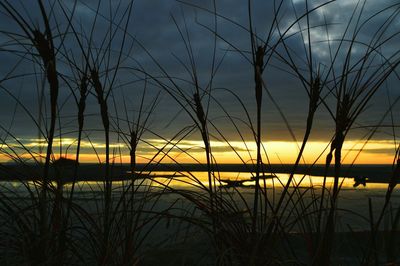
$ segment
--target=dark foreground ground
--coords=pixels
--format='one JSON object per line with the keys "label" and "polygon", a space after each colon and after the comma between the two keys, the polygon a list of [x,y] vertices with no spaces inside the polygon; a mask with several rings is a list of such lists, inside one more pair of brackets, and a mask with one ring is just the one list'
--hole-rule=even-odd
{"label": "dark foreground ground", "polygon": [[[183,229],[181,220],[172,221],[165,215],[144,242],[139,265],[216,265],[216,259],[215,248],[204,232],[195,226],[188,226],[189,230]],[[344,232],[340,231],[335,234],[332,261],[332,265],[364,265],[364,260],[373,261],[376,256],[375,265],[399,265],[400,235],[396,224],[395,228],[385,226],[374,235],[368,228],[355,231],[348,229]],[[312,263],[313,251],[317,236],[313,233],[302,233],[292,232],[285,235],[274,237],[267,243],[272,245],[266,249],[268,256],[273,256],[277,264],[288,265],[308,265]],[[352,166],[344,166],[342,176],[353,178],[368,177],[367,182],[375,182],[384,183],[389,181],[393,172],[390,165],[356,165]],[[43,166],[6,164],[0,164],[0,179],[5,180],[29,180],[40,179],[43,172]],[[162,172],[177,172],[177,176],[182,172],[207,171],[206,166],[198,165],[177,165],[166,164],[162,165],[138,165],[136,171],[143,171],[147,174],[136,174],[135,177],[146,178],[149,174],[153,177]],[[80,164],[78,170],[77,181],[103,181],[102,174],[105,170],[103,166],[96,164]],[[64,182],[71,182],[76,166],[69,164],[64,165],[52,165],[50,171],[50,177],[55,180],[61,176]],[[111,169],[111,175],[114,180],[120,180],[132,178],[128,165],[114,165]],[[251,165],[226,165],[215,166],[214,171],[225,172],[250,172],[255,170]],[[325,167],[321,165],[311,167],[301,166],[296,170],[296,174],[307,174],[317,176],[323,176],[325,172]],[[263,172],[268,173],[288,173],[292,171],[293,165],[272,165]],[[369,198],[375,196],[367,191],[359,191],[357,199],[353,199],[352,204],[367,203],[366,199],[360,198],[363,194]],[[74,198],[81,207],[97,204],[96,201],[89,201],[85,198],[80,199],[81,194],[77,194],[78,196]],[[233,259],[233,265],[244,265],[234,261],[247,255],[234,250],[235,254],[226,254]],[[163,198],[158,203],[160,210],[167,208],[168,202],[173,202],[174,198],[167,200]],[[359,225],[343,219],[341,225],[353,228]],[[350,197],[351,190],[343,190],[343,202]],[[360,205],[365,212],[362,217],[367,217],[368,208],[364,205]],[[333,175],[333,169],[328,169],[327,176]],[[379,209],[379,204],[374,200],[374,207]],[[398,197],[394,197],[393,203],[398,203]],[[243,191],[242,195],[247,196],[252,195]],[[378,199],[383,200],[384,196],[378,195]],[[13,238],[15,234],[8,234]],[[2,258],[0,253],[0,263]]]}

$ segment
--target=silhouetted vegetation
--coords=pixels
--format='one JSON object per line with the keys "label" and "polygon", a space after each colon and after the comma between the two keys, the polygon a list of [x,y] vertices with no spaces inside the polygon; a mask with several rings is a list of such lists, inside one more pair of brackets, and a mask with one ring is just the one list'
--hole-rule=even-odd
{"label": "silhouetted vegetation", "polygon": [[[4,180],[0,185],[0,265],[196,265],[354,264],[373,265],[398,263],[400,207],[391,203],[400,172],[399,145],[396,140],[393,109],[400,97],[390,102],[383,117],[374,117],[379,123],[366,127],[364,137],[359,137],[363,147],[384,127],[383,121],[391,115],[392,121],[394,160],[383,202],[365,201],[363,214],[340,208],[344,172],[353,166],[343,164],[345,153],[343,147],[351,131],[358,127],[360,117],[375,100],[376,94],[385,89],[390,78],[399,82],[400,49],[389,49],[398,41],[400,4],[395,3],[372,13],[365,11],[366,0],[357,2],[348,21],[343,21],[340,36],[330,36],[330,24],[324,16],[317,25],[311,21],[318,12],[340,1],[328,1],[318,4],[305,0],[298,9],[292,1],[277,0],[261,15],[269,16],[266,25],[251,0],[247,1],[246,23],[240,23],[223,14],[218,1],[213,0],[205,6],[178,0],[181,6],[205,15],[211,21],[203,22],[195,17],[189,24],[185,13],[171,18],[184,49],[170,57],[184,70],[182,76],[167,67],[145,43],[129,29],[135,25],[135,1],[98,1],[92,6],[83,1],[38,1],[34,3],[0,0],[0,12],[3,20],[0,32],[0,53],[13,59],[0,78],[0,91],[10,99],[10,110],[15,105],[12,120],[22,111],[39,133],[34,145],[28,145],[13,130],[14,123],[0,122],[0,155],[9,161],[0,162]],[[272,96],[270,78],[278,69],[295,81],[308,96],[297,100],[306,110],[302,139],[298,141],[279,101]],[[265,142],[271,129],[264,119],[271,109],[276,109],[298,150],[290,167],[282,167],[288,174],[287,179],[273,172]],[[253,107],[227,85],[223,88],[215,81],[227,55],[234,55],[249,65],[249,93]],[[333,127],[326,149],[309,164],[302,163],[318,117],[322,113],[331,119]],[[213,141],[219,142],[230,148],[249,175],[246,179],[225,179]],[[152,117],[162,112],[165,97],[180,109],[166,127],[174,129],[172,134],[152,129]],[[211,49],[197,53],[191,26],[208,34]],[[29,90],[37,90],[37,106],[29,106],[15,88],[28,85],[23,80],[29,80]],[[339,213],[345,213],[370,227],[362,232],[353,224],[346,224],[346,230],[339,230]],[[245,42],[227,37],[219,25],[227,25],[249,37]],[[202,158],[193,155],[192,150],[199,147],[186,147],[185,140],[201,140]],[[83,25],[77,10],[83,6],[93,16],[90,25]],[[82,153],[83,145],[99,163],[86,166]],[[313,185],[312,172],[324,177],[322,185]],[[82,178],[90,167],[96,170],[96,178]],[[188,160],[198,165],[207,175],[186,166]],[[241,141],[249,161],[233,142]],[[321,45],[327,54],[324,61],[318,55]],[[172,163],[174,168],[166,174],[153,169],[168,169]],[[321,39],[314,36],[315,29],[327,36]],[[366,179],[358,176],[355,183],[365,185]],[[146,57],[148,65],[142,65],[138,55]],[[66,111],[66,105],[74,105],[72,114]],[[383,207],[379,212],[374,211],[373,203]],[[321,157],[325,165],[315,166]],[[94,120],[101,127],[91,128]],[[255,150],[248,147],[250,142],[255,143]],[[144,154],[142,146],[152,151]],[[227,101],[235,105],[233,112]],[[307,179],[311,185],[303,185]]]}

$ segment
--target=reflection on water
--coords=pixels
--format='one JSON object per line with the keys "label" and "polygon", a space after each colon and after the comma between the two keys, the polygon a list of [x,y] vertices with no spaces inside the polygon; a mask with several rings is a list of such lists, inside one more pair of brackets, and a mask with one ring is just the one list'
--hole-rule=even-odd
{"label": "reflection on water", "polygon": [[[190,188],[194,185],[203,185],[208,187],[208,172],[184,172],[180,173],[185,177],[163,178],[159,177],[155,179],[162,184],[168,184],[174,187],[185,187]],[[242,186],[254,186],[254,174],[249,172],[216,172],[212,175],[215,177],[215,181],[217,185],[223,185],[225,180],[236,181],[244,181]],[[307,187],[322,187],[324,180],[323,176],[294,175],[294,178],[292,182],[292,186]],[[268,188],[278,188],[287,183],[290,174],[276,174],[276,178],[272,178],[270,174],[267,174],[264,179],[262,175],[260,178],[260,182],[262,186],[266,186]],[[387,184],[381,183],[367,183],[366,188],[361,185],[357,187],[357,190],[367,189],[368,190],[387,190]],[[342,189],[354,189],[354,178],[340,178],[340,182]],[[157,177],[162,175],[171,176],[177,173],[175,172],[156,172]],[[328,188],[332,186],[334,179],[331,177],[327,177],[325,181]],[[161,185],[156,183],[152,185]]]}
{"label": "reflection on water", "polygon": [[[148,173],[150,178],[139,178],[134,181],[134,186],[138,187],[142,186],[163,187],[167,186],[175,188],[197,189],[208,188],[208,172],[180,172],[179,174],[175,172],[167,172],[156,172]],[[228,189],[226,184],[233,181],[240,181],[241,186],[232,189],[239,189],[243,191],[250,190],[255,186],[254,173],[244,172],[217,172],[213,174],[216,186]],[[355,188],[353,178],[340,178],[341,191],[354,191],[354,195],[359,194],[363,194],[379,196],[383,196],[387,189],[388,185],[383,183],[367,183],[365,187],[361,185]],[[295,175],[290,188],[313,188],[317,189],[322,187],[325,179],[321,176]],[[281,189],[288,182],[289,174],[276,174],[275,178],[269,175],[259,177],[261,187],[277,190]],[[23,192],[27,188],[34,189],[40,185],[34,182],[2,181],[0,186],[1,192]],[[77,181],[74,186],[77,192],[99,192],[103,191],[104,185],[102,181]],[[118,192],[132,184],[131,180],[126,180],[122,181],[113,181],[113,191]],[[328,189],[332,187],[334,179],[331,177],[326,177],[325,184]],[[63,186],[65,191],[70,190],[73,184],[69,183]],[[57,187],[54,181],[50,186]]]}
{"label": "reflection on water", "polygon": [[[361,185],[355,188],[353,187],[354,179],[350,178],[340,178],[341,189],[338,206],[340,210],[338,213],[338,220],[342,225],[351,224],[353,230],[361,230],[369,227],[365,217],[369,217],[369,211],[368,200],[371,199],[373,212],[379,214],[384,201],[388,184],[371,183],[367,183],[365,187]],[[154,172],[149,174],[150,178],[145,178],[134,180],[132,188],[132,181],[128,180],[122,181],[114,181],[112,187],[113,197],[119,198],[123,191],[132,191],[133,188],[136,193],[159,192],[167,186],[176,189],[195,190],[193,191],[205,192],[208,187],[208,172],[201,172],[179,173],[179,175],[172,177],[177,172]],[[218,188],[220,195],[233,195],[232,199],[239,202],[239,206],[243,204],[243,200],[251,205],[253,198],[253,192],[254,182],[252,173],[224,172],[214,173],[215,179],[215,184]],[[316,199],[321,193],[321,188],[324,182],[324,178],[319,176],[311,176],[295,175],[289,192],[294,191],[294,186],[302,193],[304,202],[310,202]],[[81,202],[97,201],[103,197],[104,186],[103,182],[89,181],[81,181],[75,183],[74,192],[74,200]],[[30,198],[29,191],[34,191],[39,188],[37,184],[30,182],[23,183],[19,182],[0,182],[0,190],[3,195],[15,199]],[[289,174],[278,174],[274,179],[270,176],[266,176],[259,181],[262,188],[266,189],[266,195],[274,205],[288,179]],[[400,193],[395,189],[392,198],[391,209],[399,208],[399,199]],[[242,185],[237,187],[232,187],[222,186],[227,184],[227,180],[234,181],[240,180]],[[164,202],[176,200],[176,197],[168,193],[163,197]],[[65,184],[62,191],[66,196],[70,192],[72,184]],[[328,191],[333,185],[333,178],[328,177],[325,181]],[[51,184],[55,187],[57,184]]]}

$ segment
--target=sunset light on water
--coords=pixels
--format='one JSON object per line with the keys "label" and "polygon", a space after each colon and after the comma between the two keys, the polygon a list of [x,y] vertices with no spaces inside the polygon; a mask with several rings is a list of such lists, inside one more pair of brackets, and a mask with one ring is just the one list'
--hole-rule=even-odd
{"label": "sunset light on water", "polygon": [[117,0],[113,1],[55,0],[0,0],[0,265],[95,265],[108,266],[131,265],[219,265],[223,266],[306,265],[400,265],[400,203],[399,199],[400,165],[399,117],[400,111],[400,2],[396,0],[229,0]]}

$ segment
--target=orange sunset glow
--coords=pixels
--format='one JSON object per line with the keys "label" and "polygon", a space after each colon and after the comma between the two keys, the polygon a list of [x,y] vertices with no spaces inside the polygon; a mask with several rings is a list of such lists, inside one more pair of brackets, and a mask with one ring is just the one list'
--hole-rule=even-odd
{"label": "orange sunset glow", "polygon": [[[162,140],[150,139],[143,143],[139,144],[137,151],[137,163],[159,162],[160,160],[164,163],[194,163],[198,162],[205,163],[204,146],[202,141],[194,141],[186,140],[182,143],[172,144]],[[367,142],[350,140],[346,142],[343,147],[343,164],[392,164],[395,156],[395,151],[393,141],[389,140],[371,141]],[[223,142],[211,141],[211,148],[215,161],[220,164],[226,163],[230,164],[251,163],[255,156],[256,148],[256,143],[250,141],[246,142],[233,141],[228,144]],[[263,155],[263,161],[266,163],[277,164],[292,164],[296,159],[301,143],[278,141],[263,142],[263,146],[268,156]],[[309,141],[306,146],[301,163],[310,164],[324,164],[330,147],[329,143],[320,141]],[[82,150],[79,157],[80,163],[93,163],[104,162],[105,158],[104,150],[105,144],[101,142],[87,142],[83,141],[81,145]],[[61,156],[66,158],[75,159],[76,140],[70,139],[62,139],[62,141],[56,140],[54,148],[55,152],[54,159],[60,158],[60,146],[61,148]],[[116,163],[130,163],[129,151],[124,143],[112,143],[110,146],[113,151],[112,160]],[[29,159],[33,157],[40,159],[39,152],[17,154],[20,158]],[[36,141],[25,144],[25,147],[35,148],[45,143]],[[11,157],[1,153],[0,160],[4,162],[10,161]],[[45,154],[41,153],[43,159]]]}
{"label": "orange sunset glow", "polygon": [[313,266],[358,265],[400,265],[400,0],[58,0],[0,0],[0,265],[153,266],[197,265],[236,266],[308,265]]}

